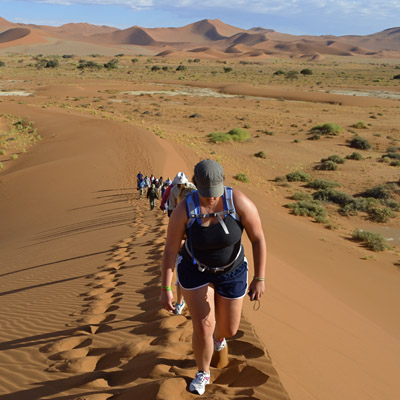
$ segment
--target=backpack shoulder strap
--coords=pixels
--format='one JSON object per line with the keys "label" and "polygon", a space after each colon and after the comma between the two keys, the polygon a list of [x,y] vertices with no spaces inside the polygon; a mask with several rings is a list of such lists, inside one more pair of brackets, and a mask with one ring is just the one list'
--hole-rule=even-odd
{"label": "backpack shoulder strap", "polygon": [[239,221],[240,217],[236,211],[233,199],[233,191],[232,187],[226,186],[225,185],[224,192],[224,197],[223,195],[224,201],[224,210],[226,214],[231,215],[234,219]]}
{"label": "backpack shoulder strap", "polygon": [[187,228],[190,228],[196,220],[197,219],[199,224],[201,225],[200,214],[200,206],[198,192],[197,190],[193,191],[186,195],[186,207],[188,218]]}

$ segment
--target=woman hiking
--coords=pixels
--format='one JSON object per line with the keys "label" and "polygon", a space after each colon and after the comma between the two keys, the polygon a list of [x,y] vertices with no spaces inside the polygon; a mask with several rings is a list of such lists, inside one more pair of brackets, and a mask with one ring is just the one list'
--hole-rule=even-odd
{"label": "woman hiking", "polygon": [[[260,218],[257,209],[251,200],[240,191],[224,186],[224,176],[222,166],[213,160],[203,160],[194,167],[194,183],[197,189],[186,197],[185,201],[180,202],[170,217],[162,265],[161,306],[170,312],[174,311],[171,283],[177,254],[180,253],[177,265],[178,280],[192,319],[193,330],[192,345],[198,372],[188,388],[191,392],[203,395],[206,386],[210,381],[210,369],[212,358],[218,359],[222,352],[227,352],[226,337],[235,336],[239,326],[243,301],[248,288],[248,268],[241,239],[244,228],[250,240],[253,251],[254,275],[249,286],[249,293],[252,300],[259,300],[265,291],[264,281],[267,250]],[[185,244],[180,251],[181,240],[186,236]]]}

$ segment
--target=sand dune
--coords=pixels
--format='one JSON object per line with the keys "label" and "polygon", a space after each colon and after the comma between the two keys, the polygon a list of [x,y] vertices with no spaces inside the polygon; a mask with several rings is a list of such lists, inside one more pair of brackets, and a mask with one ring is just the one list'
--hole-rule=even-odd
{"label": "sand dune", "polygon": [[[171,316],[159,308],[160,261],[165,238],[167,217],[159,211],[149,212],[147,201],[138,199],[133,182],[134,173],[141,168],[170,175],[185,164],[179,154],[168,144],[149,136],[144,130],[128,129],[121,123],[99,121],[95,118],[19,106],[19,113],[29,113],[44,136],[44,145],[35,150],[16,168],[8,169],[2,180],[7,196],[2,196],[0,211],[2,220],[1,241],[2,265],[2,298],[0,314],[4,326],[0,372],[0,386],[4,400],[64,397],[72,399],[126,399],[141,396],[148,399],[191,398],[186,386],[196,371],[191,348],[191,324],[189,315]],[[243,318],[238,335],[229,342],[231,353],[230,364],[224,370],[213,369],[209,392],[220,399],[243,398],[265,398],[288,399],[270,359],[247,321]],[[132,148],[141,149],[139,158],[130,158]],[[13,107],[6,106],[4,111],[15,111]],[[61,122],[64,118],[69,121],[65,126]],[[17,194],[24,187],[23,197]]]}
{"label": "sand dune", "polygon": [[[391,28],[374,34],[362,36],[297,36],[276,32],[270,29],[256,28],[246,30],[225,24],[218,20],[205,19],[182,27],[174,28],[148,28],[136,26],[121,30],[116,28],[105,26],[97,26],[84,23],[67,24],[57,27],[17,24],[12,24],[0,18],[0,30],[18,29],[8,33],[1,38],[2,47],[13,47],[18,46],[18,51],[26,52],[31,45],[39,40],[37,34],[43,37],[49,35],[67,43],[76,42],[70,46],[78,48],[84,43],[99,46],[105,46],[104,51],[107,55],[111,50],[108,46],[130,46],[125,48],[131,53],[142,54],[161,54],[160,48],[168,46],[177,51],[189,51],[194,48],[211,47],[215,50],[225,53],[226,57],[233,57],[232,46],[241,45],[253,47],[247,51],[249,57],[262,56],[260,50],[270,55],[294,58],[312,54],[347,56],[373,56],[400,57],[399,36],[399,28]],[[36,32],[36,39],[29,33],[25,29],[30,29]],[[199,56],[210,57],[209,51],[203,54],[199,51]],[[22,40],[26,35],[26,41],[16,42],[15,38]],[[30,50],[40,51],[33,46]],[[58,50],[63,46],[58,42]]]}

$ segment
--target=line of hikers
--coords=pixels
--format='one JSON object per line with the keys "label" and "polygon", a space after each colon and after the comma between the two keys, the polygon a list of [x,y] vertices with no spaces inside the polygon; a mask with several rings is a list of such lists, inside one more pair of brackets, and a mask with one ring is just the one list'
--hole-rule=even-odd
{"label": "line of hikers", "polygon": [[191,183],[183,172],[178,172],[172,181],[171,181],[169,177],[164,181],[163,177],[157,178],[152,174],[149,176],[144,176],[140,171],[137,175],[137,189],[139,192],[139,196],[140,200],[144,195],[149,201],[151,210],[155,209],[156,199],[161,200],[160,208],[164,213],[167,212],[169,217],[179,202],[184,198],[187,193],[196,189],[195,185]]}

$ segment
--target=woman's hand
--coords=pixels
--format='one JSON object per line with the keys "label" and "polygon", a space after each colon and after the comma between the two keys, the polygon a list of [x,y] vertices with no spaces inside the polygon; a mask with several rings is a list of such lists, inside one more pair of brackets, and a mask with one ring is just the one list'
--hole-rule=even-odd
{"label": "woman's hand", "polygon": [[253,300],[260,300],[265,290],[265,285],[264,281],[257,280],[253,279],[249,287],[250,295],[250,299]]}
{"label": "woman's hand", "polygon": [[167,290],[169,291],[161,291],[160,301],[162,308],[163,308],[170,312],[174,312],[175,308],[172,304],[173,298],[173,294],[171,290]]}

